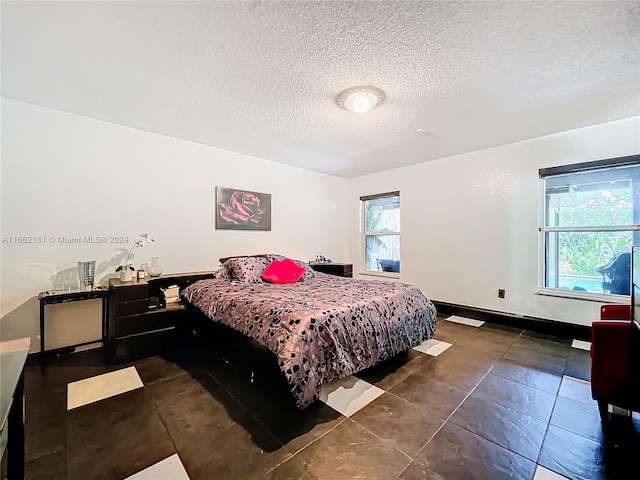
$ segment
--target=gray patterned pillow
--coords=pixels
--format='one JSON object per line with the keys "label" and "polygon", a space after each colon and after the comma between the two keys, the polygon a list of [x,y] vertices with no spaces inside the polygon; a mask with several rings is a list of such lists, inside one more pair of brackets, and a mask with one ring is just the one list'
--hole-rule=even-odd
{"label": "gray patterned pillow", "polygon": [[223,266],[225,267],[232,279],[237,280],[242,283],[257,283],[263,281],[260,276],[265,269],[266,269],[270,262],[266,257],[234,257],[224,262]]}
{"label": "gray patterned pillow", "polygon": [[231,277],[225,266],[221,266],[215,271],[214,272],[214,278],[220,278],[231,279]]}
{"label": "gray patterned pillow", "polygon": [[297,265],[301,266],[305,269],[305,273],[301,278],[299,281],[303,281],[309,278],[311,278],[315,276],[316,272],[309,265],[309,264],[299,260],[293,260]]}

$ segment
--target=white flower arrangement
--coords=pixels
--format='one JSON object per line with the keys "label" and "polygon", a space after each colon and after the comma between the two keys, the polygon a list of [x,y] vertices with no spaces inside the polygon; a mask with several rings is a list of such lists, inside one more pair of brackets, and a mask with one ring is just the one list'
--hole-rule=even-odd
{"label": "white flower arrangement", "polygon": [[129,270],[135,271],[135,269],[129,262],[131,255],[133,251],[136,247],[143,247],[143,246],[154,242],[155,240],[146,233],[140,233],[140,239],[136,240],[133,245],[129,251],[127,256],[125,260],[122,265],[121,265],[116,268],[116,272],[119,272],[128,267]]}

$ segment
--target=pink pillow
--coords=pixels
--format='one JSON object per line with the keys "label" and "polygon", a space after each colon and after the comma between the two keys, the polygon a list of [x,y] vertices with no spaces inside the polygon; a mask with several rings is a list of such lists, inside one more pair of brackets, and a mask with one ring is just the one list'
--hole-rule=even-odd
{"label": "pink pillow", "polygon": [[298,265],[290,259],[284,259],[283,261],[275,260],[262,272],[261,277],[264,281],[277,284],[294,283],[298,281],[305,273],[305,268]]}

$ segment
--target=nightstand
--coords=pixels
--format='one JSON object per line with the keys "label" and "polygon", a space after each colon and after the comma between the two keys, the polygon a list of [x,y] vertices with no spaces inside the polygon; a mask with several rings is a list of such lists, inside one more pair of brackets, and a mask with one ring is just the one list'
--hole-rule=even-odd
{"label": "nightstand", "polygon": [[106,343],[106,356],[111,361],[127,360],[156,354],[171,343],[176,336],[176,327],[182,323],[188,313],[185,305],[181,302],[165,303],[162,289],[175,284],[181,289],[196,281],[213,277],[213,272],[200,272],[198,273],[167,274],[124,282],[116,278],[109,279],[109,296]]}
{"label": "nightstand", "polygon": [[101,299],[102,305],[102,334],[100,339],[81,343],[63,347],[64,348],[77,347],[82,346],[100,341],[104,344],[106,336],[107,314],[107,299],[109,293],[106,288],[101,287],[97,287],[91,290],[85,291],[76,290],[71,292],[49,291],[41,292],[38,296],[39,303],[40,337],[40,355],[42,359],[46,351],[45,344],[45,309],[46,305],[60,304],[65,303],[96,299]]}
{"label": "nightstand", "polygon": [[325,262],[317,263],[313,262],[309,264],[312,269],[316,271],[342,277],[352,277],[352,264],[348,263]]}

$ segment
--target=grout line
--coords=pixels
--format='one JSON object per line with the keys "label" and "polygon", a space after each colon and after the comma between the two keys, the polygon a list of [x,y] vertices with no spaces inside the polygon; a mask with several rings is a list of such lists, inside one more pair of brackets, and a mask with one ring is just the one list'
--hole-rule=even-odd
{"label": "grout line", "polygon": [[[480,383],[491,373],[498,361],[502,360],[506,352],[505,352],[487,372],[476,384],[473,388],[456,407],[446,419],[442,423],[434,433],[414,456],[411,463],[416,459],[433,439],[442,429],[452,417],[477,388]],[[535,462],[528,458],[516,452],[496,443],[491,440],[471,431],[467,430],[470,433],[479,437],[524,459],[533,463],[538,467],[543,444],[549,429],[554,408],[558,398],[558,393],[555,393],[554,404],[551,410],[551,413],[546,423],[545,435],[543,436],[539,451]],[[523,335],[522,331],[514,340],[511,345],[511,346]],[[408,466],[399,474],[398,478],[407,470]],[[521,415],[526,415],[520,411]],[[536,418],[528,415],[530,418]],[[502,405],[506,408],[510,408],[509,407]],[[528,369],[532,367],[524,367]]]}
{"label": "grout line", "polygon": [[[347,420],[350,420],[358,426],[358,427],[362,428],[380,440],[384,443],[388,443],[388,440],[381,437],[374,432],[370,430],[356,421],[350,418]],[[410,460],[409,464],[413,461],[414,457],[413,457],[402,450],[395,446],[393,448],[404,455]],[[408,401],[404,399],[403,399],[401,400]],[[384,393],[388,393],[390,392],[386,392]],[[402,397],[397,397],[400,398]]]}
{"label": "grout line", "polygon": [[454,409],[451,413],[442,423],[419,450],[415,455],[414,459],[418,456],[441,430],[444,426],[459,409],[461,406],[467,399],[473,393],[477,387],[491,371],[495,367],[495,363],[480,380],[476,384],[467,395],[463,399]]}
{"label": "grout line", "polygon": [[[163,417],[158,410],[156,403],[151,395],[151,405],[152,403],[154,413],[157,415],[161,422],[165,431],[166,431],[171,441],[174,448],[175,453],[180,458],[180,455],[174,438],[168,426]],[[191,477],[186,467],[183,462],[183,466],[187,472],[187,476]],[[181,463],[182,463],[182,459],[180,459]],[[145,388],[147,387],[142,387]]]}

